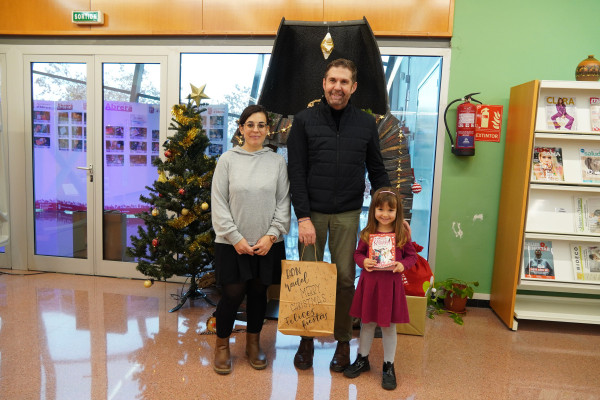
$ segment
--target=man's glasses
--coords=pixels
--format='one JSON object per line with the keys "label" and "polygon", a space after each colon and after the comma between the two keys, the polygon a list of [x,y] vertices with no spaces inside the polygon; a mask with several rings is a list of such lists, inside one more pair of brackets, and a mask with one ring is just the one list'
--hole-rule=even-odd
{"label": "man's glasses", "polygon": [[245,122],[247,123],[243,124],[245,127],[252,130],[253,129],[256,127],[260,130],[264,130],[267,126],[267,124],[262,122],[258,123],[250,122]]}

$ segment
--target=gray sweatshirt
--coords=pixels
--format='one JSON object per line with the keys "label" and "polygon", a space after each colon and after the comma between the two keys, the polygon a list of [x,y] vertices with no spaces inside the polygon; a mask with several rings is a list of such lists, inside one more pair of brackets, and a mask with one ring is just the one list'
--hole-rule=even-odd
{"label": "gray sweatshirt", "polygon": [[212,222],[216,235],[215,242],[234,245],[244,238],[251,247],[264,235],[275,235],[278,241],[282,241],[290,226],[290,207],[289,184],[285,159],[280,155],[267,148],[254,152],[249,152],[239,147],[234,147],[219,158],[213,177],[211,194]]}

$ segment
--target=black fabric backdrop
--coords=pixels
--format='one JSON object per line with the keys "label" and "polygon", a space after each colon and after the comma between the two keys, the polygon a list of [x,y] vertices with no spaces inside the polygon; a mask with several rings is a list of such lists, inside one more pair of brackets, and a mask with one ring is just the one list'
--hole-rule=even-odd
{"label": "black fabric backdrop", "polygon": [[[385,114],[388,109],[388,101],[381,55],[374,36],[367,20],[332,22],[315,22],[287,21],[283,18],[278,31],[268,69],[258,102],[270,111],[284,116],[293,115],[306,108],[310,101],[321,98],[323,94],[322,82],[325,69],[328,63],[338,58],[346,58],[352,60],[358,67],[357,89],[351,98],[351,103],[362,109],[369,109],[378,114]],[[329,29],[335,47],[329,58],[325,61],[320,45]]]}

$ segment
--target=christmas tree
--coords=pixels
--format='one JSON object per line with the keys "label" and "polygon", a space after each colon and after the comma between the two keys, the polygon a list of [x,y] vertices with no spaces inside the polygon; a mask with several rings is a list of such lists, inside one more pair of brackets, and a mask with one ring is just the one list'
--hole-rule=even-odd
{"label": "christmas tree", "polygon": [[163,144],[165,159],[158,158],[153,161],[159,176],[151,187],[145,186],[150,191],[148,196],[141,195],[139,200],[150,205],[149,210],[136,215],[145,222],[145,226],[138,227],[138,236],[131,236],[132,246],[128,250],[129,255],[135,258],[138,263],[137,269],[145,275],[158,280],[166,280],[174,275],[183,276],[191,276],[191,288],[186,296],[191,298],[197,287],[196,279],[212,268],[214,240],[215,236],[212,228],[210,208],[210,190],[216,159],[204,153],[210,141],[202,127],[200,100],[207,97],[204,93],[204,87],[198,88],[192,85],[192,93],[188,98],[187,104],[176,104],[171,110],[173,117],[169,129],[176,132]]}

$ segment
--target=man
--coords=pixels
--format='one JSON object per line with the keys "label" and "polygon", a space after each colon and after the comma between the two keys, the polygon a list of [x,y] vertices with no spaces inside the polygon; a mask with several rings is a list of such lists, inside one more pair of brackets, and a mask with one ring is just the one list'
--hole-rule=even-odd
{"label": "man", "polygon": [[[311,108],[301,111],[295,116],[287,143],[288,149],[288,171],[292,201],[299,226],[299,251],[304,260],[314,260],[315,253],[312,248],[304,252],[304,246],[315,245],[318,259],[322,260],[325,246],[329,234],[329,248],[333,262],[337,267],[336,312],[335,317],[334,336],[338,343],[329,369],[340,373],[350,364],[349,343],[352,337],[352,322],[349,311],[354,293],[355,267],[353,256],[357,241],[357,236],[365,186],[365,167],[373,189],[390,185],[381,154],[375,118],[350,104],[350,98],[357,88],[357,68],[351,60],[337,59],[328,64],[323,81],[324,98]],[[294,359],[294,365],[299,369],[312,368],[314,349],[313,338],[303,337]]]}
{"label": "man", "polygon": [[525,275],[547,276],[554,277],[554,270],[551,264],[547,261],[542,258],[542,251],[539,249],[535,249],[534,254],[535,254],[535,258],[529,262],[525,269]]}

